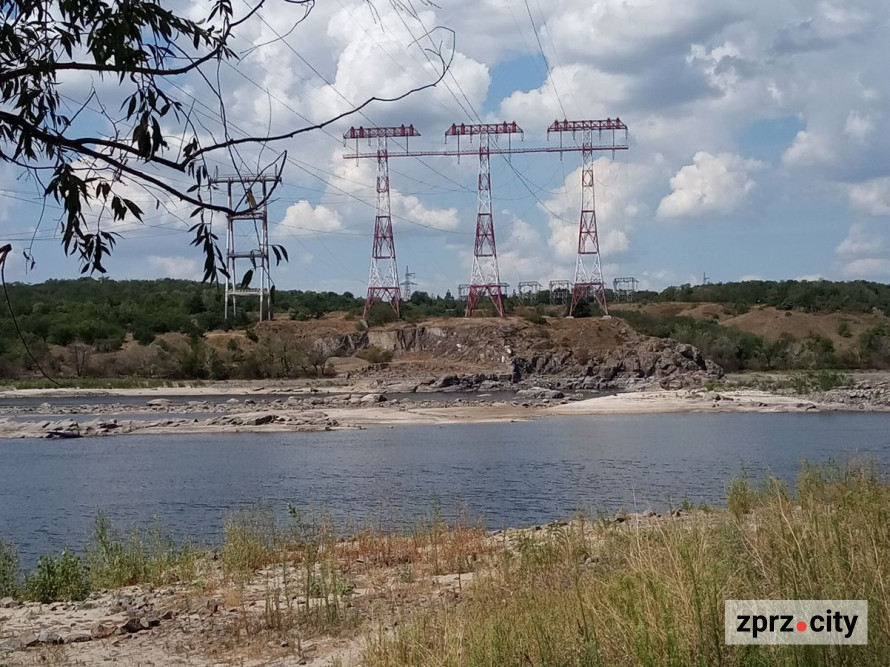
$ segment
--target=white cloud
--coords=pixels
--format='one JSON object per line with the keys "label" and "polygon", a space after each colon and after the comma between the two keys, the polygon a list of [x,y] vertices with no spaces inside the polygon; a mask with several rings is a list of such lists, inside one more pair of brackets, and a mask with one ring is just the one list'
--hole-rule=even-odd
{"label": "white cloud", "polygon": [[854,223],[850,228],[848,235],[836,248],[837,268],[843,277],[849,279],[886,279],[890,274],[890,251],[887,247],[887,239],[883,233],[866,223]]}
{"label": "white cloud", "polygon": [[874,120],[870,114],[862,114],[852,109],[846,118],[844,131],[847,135],[860,143],[864,143],[872,134],[875,128]]}
{"label": "white cloud", "polygon": [[402,226],[409,224],[398,218],[405,218],[440,230],[452,230],[457,228],[459,224],[459,218],[457,209],[453,207],[442,209],[427,208],[418,197],[411,195],[403,195],[397,191],[391,191],[391,210],[393,214],[399,216],[393,220],[395,226]]}
{"label": "white cloud", "polygon": [[873,216],[890,216],[890,177],[876,179],[863,183],[850,186],[848,192],[851,204],[857,209]]}
{"label": "white cloud", "polygon": [[875,252],[880,252],[883,248],[883,238],[874,232],[870,227],[863,223],[856,223],[851,226],[848,236],[838,245],[836,251],[837,255],[842,259],[850,260],[869,255]]}
{"label": "white cloud", "polygon": [[802,130],[798,132],[791,146],[787,149],[782,158],[783,164],[793,167],[809,167],[827,163],[833,159],[834,155],[825,138],[811,131]]}
{"label": "white cloud", "polygon": [[159,256],[153,255],[148,257],[148,262],[151,269],[162,277],[181,279],[189,279],[194,280],[201,278],[201,267],[199,262],[194,258],[179,256]]}
{"label": "white cloud", "polygon": [[739,280],[743,282],[746,281],[758,281],[762,280],[762,276],[755,274],[747,274],[740,277]]}
{"label": "white cloud", "polygon": [[699,217],[706,214],[727,214],[738,208],[754,188],[756,184],[749,174],[762,166],[758,161],[745,159],[733,154],[725,153],[714,155],[704,152],[699,152],[694,155],[692,164],[682,167],[669,182],[673,192],[662,200],[657,210],[658,218],[680,218]]}
{"label": "white cloud", "polygon": [[276,226],[274,234],[278,236],[304,236],[336,231],[343,228],[342,220],[339,213],[321,204],[314,206],[306,200],[301,200],[287,207],[283,220]]}
{"label": "white cloud", "polygon": [[[611,259],[630,250],[629,232],[647,209],[640,199],[640,195],[652,179],[652,170],[644,165],[616,162],[604,157],[594,162],[595,202],[600,250],[603,260]],[[556,260],[573,265],[577,252],[581,202],[581,166],[567,175],[560,192],[544,202],[544,206],[539,207],[546,213],[549,231],[548,244]]]}

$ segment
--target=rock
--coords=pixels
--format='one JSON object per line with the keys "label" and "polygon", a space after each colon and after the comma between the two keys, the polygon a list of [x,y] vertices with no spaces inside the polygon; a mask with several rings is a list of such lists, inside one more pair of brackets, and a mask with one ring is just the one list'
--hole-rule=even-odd
{"label": "rock", "polygon": [[628,515],[625,509],[621,508],[616,514],[614,520],[617,523],[622,523],[628,520]]}
{"label": "rock", "polygon": [[431,387],[439,389],[450,387],[460,384],[460,378],[456,375],[445,375],[440,377],[432,383]]}
{"label": "rock", "polygon": [[645,518],[651,518],[656,516],[656,514],[653,510],[649,509],[648,509],[643,512],[642,516]]}
{"label": "rock", "polygon": [[5,597],[0,600],[0,608],[14,608],[21,605],[13,598],[11,597]]}
{"label": "rock", "polygon": [[227,400],[226,403],[231,405],[238,404],[241,402],[237,399],[235,398],[231,398]]}
{"label": "rock", "polygon": [[387,386],[386,391],[388,393],[416,393],[418,386],[416,383],[404,382],[406,383],[395,383]]}
{"label": "rock", "polygon": [[169,609],[168,609],[161,614],[160,619],[163,620],[170,620],[174,618],[174,611]]}
{"label": "rock", "polygon": [[42,644],[58,645],[63,643],[62,636],[56,630],[50,629],[43,629],[38,635],[37,641]]}
{"label": "rock", "polygon": [[81,437],[80,429],[80,425],[76,422],[72,420],[63,420],[63,421],[47,423],[44,429],[46,438],[77,438]]}
{"label": "rock", "polygon": [[363,404],[369,404],[385,402],[387,400],[386,397],[381,394],[377,393],[371,393],[373,394],[368,394],[361,397],[360,402]]}
{"label": "rock", "polygon": [[246,425],[259,426],[271,423],[276,420],[276,415],[272,414],[266,414],[246,419],[243,423]]}
{"label": "rock", "polygon": [[118,627],[110,621],[100,621],[91,628],[90,634],[93,639],[101,639],[109,637],[116,634]]}
{"label": "rock", "polygon": [[119,626],[120,630],[126,633],[136,633],[147,628],[143,628],[140,618],[134,616],[134,617],[129,618],[126,622]]}
{"label": "rock", "polygon": [[62,637],[64,644],[81,643],[89,641],[92,639],[91,633],[85,630],[77,630],[79,631],[74,631]]}
{"label": "rock", "polygon": [[539,399],[559,399],[564,398],[565,394],[561,391],[538,387],[534,387],[532,388],[519,390],[516,394],[516,398]]}
{"label": "rock", "polygon": [[27,647],[25,643],[19,638],[14,638],[0,643],[0,652],[10,652],[23,650]]}
{"label": "rock", "polygon": [[172,404],[172,400],[161,398],[153,399],[146,402],[146,405],[150,407],[164,407],[168,406]]}
{"label": "rock", "polygon": [[148,628],[155,627],[160,625],[160,620],[156,615],[149,614],[142,618],[141,621],[143,627]]}

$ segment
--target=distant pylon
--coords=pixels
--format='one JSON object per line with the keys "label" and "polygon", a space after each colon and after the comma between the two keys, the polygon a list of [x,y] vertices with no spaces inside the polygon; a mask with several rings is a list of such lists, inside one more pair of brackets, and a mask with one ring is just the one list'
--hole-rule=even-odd
{"label": "distant pylon", "polygon": [[369,310],[375,301],[380,300],[389,302],[398,316],[400,312],[401,296],[392,224],[388,159],[388,137],[406,137],[421,136],[412,125],[402,126],[392,127],[351,128],[344,135],[344,139],[355,139],[357,144],[359,139],[376,139],[376,159],[377,165],[376,188],[377,193],[375,222],[368,289],[363,316],[366,320]]}
{"label": "distant pylon", "polygon": [[400,284],[404,289],[402,295],[405,300],[410,300],[411,296],[413,292],[412,288],[417,285],[412,281],[416,276],[415,272],[410,272],[408,267],[406,264],[405,275],[405,280]]}
{"label": "distant pylon", "polygon": [[465,316],[470,317],[483,296],[487,295],[492,301],[499,316],[504,318],[504,292],[499,273],[492,207],[490,167],[491,135],[523,133],[517,124],[504,122],[494,124],[454,125],[446,132],[446,136],[456,136],[459,142],[461,136],[479,136],[479,166],[477,216],[474,247],[474,258]]}

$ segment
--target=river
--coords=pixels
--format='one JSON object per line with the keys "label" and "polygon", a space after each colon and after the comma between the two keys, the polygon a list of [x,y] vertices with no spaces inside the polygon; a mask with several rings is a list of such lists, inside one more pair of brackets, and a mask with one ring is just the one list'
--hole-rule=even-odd
{"label": "river", "polygon": [[672,414],[558,417],[518,423],[432,425],[311,433],[162,436],[134,436],[70,440],[0,440],[0,536],[18,544],[24,564],[32,564],[38,554],[70,546],[82,549],[97,511],[104,511],[121,527],[147,524],[154,516],[177,537],[189,536],[206,545],[218,542],[226,513],[264,503],[283,515],[288,504],[327,512],[337,524],[383,520],[394,525],[408,525],[439,504],[445,516],[454,516],[461,505],[491,528],[536,524],[573,515],[577,511],[614,513],[618,508],[662,510],[685,500],[721,504],[727,480],[744,468],[757,479],[769,471],[792,484],[800,461],[860,458],[890,465],[890,414],[868,413],[767,414]]}

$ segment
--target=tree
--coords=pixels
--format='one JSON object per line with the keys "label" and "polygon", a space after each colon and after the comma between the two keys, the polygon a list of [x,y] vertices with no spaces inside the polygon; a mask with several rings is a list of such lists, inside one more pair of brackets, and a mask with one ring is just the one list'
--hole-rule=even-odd
{"label": "tree", "polygon": [[[103,259],[114,247],[119,235],[103,226],[103,218],[141,220],[144,212],[127,194],[127,187],[147,191],[159,204],[179,201],[191,206],[193,245],[200,247],[205,256],[204,280],[215,280],[226,269],[209,218],[211,213],[238,215],[255,211],[269,202],[275,188],[259,199],[249,191],[233,206],[212,201],[209,163],[227,163],[240,175],[246,162],[241,151],[259,150],[321,128],[357,112],[375,102],[394,102],[440,82],[451,61],[433,47],[441,67],[434,80],[393,97],[373,96],[328,119],[275,134],[233,137],[226,115],[226,98],[220,87],[219,68],[224,62],[238,62],[240,55],[230,46],[238,30],[253,20],[263,20],[260,11],[270,0],[253,0],[244,11],[236,11],[231,0],[213,0],[202,20],[193,20],[165,6],[160,0],[11,0],[3,4],[0,32],[0,161],[10,163],[34,180],[45,195],[61,206],[61,238],[65,254],[78,256],[83,272],[104,272]],[[71,76],[83,73],[116,80],[115,95],[123,99],[120,113],[94,88],[81,99],[71,100],[62,89]],[[218,106],[220,126],[210,137],[194,109],[198,97]],[[276,0],[303,10],[294,28],[308,16],[316,0]],[[288,154],[284,150],[260,170],[280,176]],[[93,222],[87,218],[92,204],[101,211]],[[187,93],[181,84],[189,85],[197,92]],[[397,9],[403,4],[390,0]]]}

